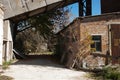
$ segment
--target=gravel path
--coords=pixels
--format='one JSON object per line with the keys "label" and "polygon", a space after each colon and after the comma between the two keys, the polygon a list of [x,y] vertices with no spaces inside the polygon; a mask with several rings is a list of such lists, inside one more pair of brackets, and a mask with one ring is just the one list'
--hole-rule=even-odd
{"label": "gravel path", "polygon": [[21,60],[17,62],[10,66],[10,68],[6,70],[4,74],[2,75],[5,75],[10,76],[14,78],[14,80],[91,80],[93,79],[89,79],[85,76],[88,75],[86,72],[72,70],[65,68],[63,68],[65,67],[55,62],[55,60],[50,59],[43,57],[45,58],[34,58],[25,60]]}

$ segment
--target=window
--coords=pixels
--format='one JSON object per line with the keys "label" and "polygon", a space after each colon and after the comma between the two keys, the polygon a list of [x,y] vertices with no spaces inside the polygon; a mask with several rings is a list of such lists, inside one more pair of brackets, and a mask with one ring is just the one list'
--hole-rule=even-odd
{"label": "window", "polygon": [[91,44],[91,48],[96,50],[93,51],[97,52],[100,52],[101,50],[101,36],[99,35],[93,35],[92,38],[93,43]]}

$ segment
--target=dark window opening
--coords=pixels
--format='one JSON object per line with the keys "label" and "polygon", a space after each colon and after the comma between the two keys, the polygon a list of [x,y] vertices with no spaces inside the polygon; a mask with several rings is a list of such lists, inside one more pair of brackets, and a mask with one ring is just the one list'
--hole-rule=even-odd
{"label": "dark window opening", "polygon": [[91,48],[94,49],[94,52],[101,52],[101,36],[99,35],[95,35],[91,37],[93,38],[92,39],[93,43],[91,44]]}

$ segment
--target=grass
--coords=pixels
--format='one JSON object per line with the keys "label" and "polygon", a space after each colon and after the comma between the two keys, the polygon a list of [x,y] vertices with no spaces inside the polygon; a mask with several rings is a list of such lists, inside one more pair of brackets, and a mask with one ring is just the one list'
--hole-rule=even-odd
{"label": "grass", "polygon": [[29,55],[54,55],[54,52],[51,52],[47,51],[49,52],[44,52],[36,53],[38,52],[34,53],[29,53]]}
{"label": "grass", "polygon": [[13,78],[8,76],[2,75],[0,75],[0,80],[13,80]]}
{"label": "grass", "polygon": [[12,63],[12,59],[11,61],[5,62],[3,62],[2,69],[8,69],[10,64]]}
{"label": "grass", "polygon": [[[7,62],[3,62],[2,69],[8,69],[10,64],[14,61],[11,61],[13,60]],[[0,80],[13,80],[13,78],[8,76],[2,75],[0,73]]]}
{"label": "grass", "polygon": [[115,67],[117,68],[111,67],[106,67],[108,68],[104,68],[101,72],[93,73],[91,77],[94,77],[95,80],[120,80],[120,67]]}

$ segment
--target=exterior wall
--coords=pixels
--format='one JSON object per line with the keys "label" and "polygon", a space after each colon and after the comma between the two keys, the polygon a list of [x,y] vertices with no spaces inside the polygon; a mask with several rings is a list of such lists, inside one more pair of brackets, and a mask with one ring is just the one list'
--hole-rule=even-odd
{"label": "exterior wall", "polygon": [[[73,65],[74,61],[75,63],[75,60],[78,67],[89,68],[89,69],[100,68],[106,64],[110,63],[108,56],[110,56],[112,57],[111,53],[108,52],[111,52],[111,33],[109,25],[112,24],[116,23],[120,23],[120,13],[114,13],[110,14],[106,14],[104,15],[94,16],[82,17],[78,18],[71,23],[67,28],[63,30],[58,33],[59,40],[62,40],[57,42],[60,44],[59,48],[60,46],[59,52],[63,55],[65,55],[64,58],[62,57],[63,62],[65,62],[64,59],[66,60],[66,63],[68,67],[71,67],[71,63]],[[89,50],[90,44],[88,45],[84,45],[84,43],[86,43],[87,36],[91,36],[94,35],[101,35],[101,51],[99,52],[92,52]],[[79,39],[76,43],[75,45],[74,42],[70,41],[70,39],[69,37],[69,41],[66,41],[62,43],[59,42],[66,40],[68,36],[72,37],[72,36],[77,30],[77,39]],[[71,28],[72,30],[73,31],[69,33],[71,35],[67,35],[64,34],[67,34],[67,30],[68,32]],[[70,49],[73,50],[69,52],[69,50],[71,46],[75,47]],[[78,56],[78,60],[77,62],[76,60],[76,56]],[[65,35],[62,39],[62,36],[60,35]],[[79,55],[76,54],[80,53],[79,54]],[[75,28],[77,29],[74,29]],[[83,47],[84,46],[86,47]]]}
{"label": "exterior wall", "polygon": [[[105,65],[105,57],[101,57],[97,55],[101,54],[106,55],[106,54],[108,50],[108,25],[106,25],[106,21],[102,20],[98,21],[90,22],[82,22],[80,26],[80,38],[81,36],[80,41],[84,40],[85,36],[86,37],[85,33],[87,32],[87,34],[91,36],[94,35],[100,35],[101,37],[101,52],[95,52],[91,53],[94,55],[87,55],[83,60],[84,64],[82,65],[86,68],[89,67],[90,68],[101,67],[99,66]],[[96,55],[98,56],[95,56]]]}
{"label": "exterior wall", "polygon": [[[4,16],[4,14],[2,9],[0,5],[0,65],[2,65],[2,44],[3,44],[3,16]],[[1,5],[1,4],[0,4]]]}
{"label": "exterior wall", "polygon": [[[84,65],[83,65],[86,69],[87,67],[92,68],[99,68],[104,65],[112,62],[110,61],[108,61],[108,57],[106,56],[110,55],[112,58],[111,49],[111,36],[110,38],[111,34],[111,30],[110,32],[109,27],[112,24],[120,24],[120,15],[118,12],[116,16],[116,14],[110,14],[98,16],[89,17],[85,17],[82,21],[80,27],[80,42],[83,38],[84,39],[86,31],[89,35],[101,35],[101,48],[102,48],[101,52],[90,53],[92,54],[87,56],[85,56],[87,57],[83,59]],[[111,53],[108,53],[109,52]]]}
{"label": "exterior wall", "polygon": [[61,62],[67,66],[65,67],[67,67],[71,68],[74,63],[74,60],[77,52],[78,54],[79,50],[79,46],[78,48],[79,44],[79,36],[80,38],[79,34],[80,36],[79,31],[79,21],[79,20],[72,23],[62,31],[56,35],[58,35],[58,43],[57,47],[58,51],[57,49],[58,52],[56,52],[60,55],[58,56],[61,56]]}
{"label": "exterior wall", "polygon": [[7,21],[4,21],[4,25],[3,32],[4,30],[3,34],[4,32],[3,37],[3,61],[10,61],[11,60],[13,55],[12,51],[13,47],[13,43],[11,29],[9,20],[5,20]]}

